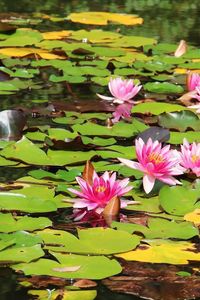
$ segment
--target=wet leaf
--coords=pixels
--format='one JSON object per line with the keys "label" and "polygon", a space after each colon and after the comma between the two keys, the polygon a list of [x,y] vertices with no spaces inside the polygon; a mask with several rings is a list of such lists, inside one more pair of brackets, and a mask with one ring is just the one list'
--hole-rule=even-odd
{"label": "wet leaf", "polygon": [[141,133],[138,134],[137,138],[140,138],[146,143],[149,138],[150,138],[154,141],[158,140],[159,142],[163,143],[168,141],[170,137],[170,134],[169,130],[162,128],[153,126],[146,130]]}

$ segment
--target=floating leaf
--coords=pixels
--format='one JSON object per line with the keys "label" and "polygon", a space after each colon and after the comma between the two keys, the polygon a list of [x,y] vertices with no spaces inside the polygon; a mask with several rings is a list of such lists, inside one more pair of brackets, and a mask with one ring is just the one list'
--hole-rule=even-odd
{"label": "floating leaf", "polygon": [[36,246],[29,247],[13,248],[9,248],[5,250],[1,251],[0,260],[1,263],[8,263],[24,262],[28,263],[39,258],[43,256],[44,254],[43,250],[42,250],[40,245],[34,245]]}
{"label": "floating leaf", "polygon": [[62,300],[78,300],[82,299],[87,300],[93,300],[96,298],[97,292],[94,290],[83,290],[79,291],[59,290],[51,290],[49,294],[49,290],[45,289],[47,290],[29,290],[28,293],[30,295],[35,297],[35,296],[40,300],[46,300],[51,294],[51,300],[55,300],[58,299],[59,296],[62,295]]}
{"label": "floating leaf", "polygon": [[137,249],[133,251],[117,255],[116,256],[127,260],[154,263],[158,263],[179,264],[188,264],[189,260],[196,261],[200,261],[200,255],[196,248],[194,244],[187,242],[179,242],[163,240],[157,240],[153,241],[147,241],[148,245],[146,244]]}
{"label": "floating leaf", "polygon": [[[95,254],[109,254],[122,252],[127,250],[135,248],[139,244],[140,240],[136,235],[131,235],[123,231],[110,229],[100,228],[91,228],[83,230],[78,230],[79,240],[73,235],[63,231],[49,230],[45,230],[42,232],[37,233],[44,241],[46,245],[51,244],[45,248],[47,248],[57,252],[86,253]],[[119,245],[119,238],[121,242]]]}
{"label": "floating leaf", "polygon": [[196,131],[200,130],[200,120],[197,116],[197,115],[190,111],[181,111],[179,112],[163,113],[158,117],[159,123],[160,126],[171,129],[176,129],[180,131],[185,131],[188,129],[192,129]]}
{"label": "floating leaf", "polygon": [[47,51],[48,50],[33,48],[15,48],[9,47],[11,48],[4,48],[0,49],[0,54],[7,55],[5,56],[18,57],[22,57],[30,55],[35,55],[45,59],[65,59],[65,57],[54,54]]}
{"label": "floating leaf", "polygon": [[80,13],[71,13],[71,14],[67,16],[67,19],[72,21],[72,22],[85,24],[98,25],[106,25],[109,23],[107,22],[112,22],[127,25],[131,25],[142,24],[144,20],[136,15],[121,14],[104,12],[82,12]]}
{"label": "floating leaf", "polygon": [[196,225],[199,226],[200,224],[200,209],[196,209],[192,212],[188,213],[184,216],[184,220],[192,222]]}
{"label": "floating leaf", "polygon": [[52,164],[50,160],[45,153],[45,152],[40,149],[34,144],[25,137],[22,138],[22,139],[15,143],[6,147],[0,152],[1,156],[6,157],[4,158],[9,158],[22,161],[29,164],[43,165],[47,165]]}
{"label": "floating leaf", "polygon": [[146,113],[146,114],[150,113],[154,115],[158,115],[162,113],[167,112],[181,111],[186,109],[185,107],[180,105],[167,103],[157,102],[145,102],[147,103],[143,103],[136,105],[132,108],[132,112],[135,113]]}
{"label": "floating leaf", "polygon": [[180,94],[184,92],[184,88],[183,90],[182,86],[173,84],[172,83],[164,82],[149,82],[144,85],[144,89],[150,92],[157,93],[176,93]]}
{"label": "floating leaf", "polygon": [[171,187],[167,186],[165,186],[160,190],[159,197],[160,203],[163,209],[168,213],[174,215],[182,216],[189,212],[192,212],[195,208],[199,208],[200,207],[200,203],[198,202],[197,201],[199,197],[199,190],[197,189],[190,189],[180,186]]}
{"label": "floating leaf", "polygon": [[10,213],[6,214],[0,213],[0,232],[4,232],[6,233],[23,230],[29,231],[33,231],[37,229],[42,229],[44,228],[52,225],[52,223],[49,219],[44,217],[40,217],[34,218],[26,216],[24,217],[20,217],[16,219],[14,219]]}
{"label": "floating leaf", "polygon": [[131,233],[136,232],[134,231],[141,232],[144,236],[145,238],[150,239],[162,238],[166,239],[171,238],[181,239],[186,240],[184,239],[189,239],[197,235],[198,235],[198,231],[191,223],[187,222],[180,222],[178,223],[173,220],[171,221],[159,218],[149,218],[148,220],[147,227],[142,225],[126,223],[121,223],[113,222],[112,227],[116,227],[118,229],[125,230]]}
{"label": "floating leaf", "polygon": [[[120,273],[122,269],[120,265],[117,261],[113,259],[111,260],[103,256],[86,256],[70,254],[62,254],[51,252],[51,253],[58,261],[47,259],[40,259],[34,262],[27,264],[17,264],[12,267],[16,270],[21,270],[27,275],[45,275],[59,277],[68,279],[73,278],[101,279]],[[57,268],[60,268],[68,266],[70,267],[77,265],[82,266],[77,271],[69,272],[63,272],[53,271]],[[101,266],[101,268],[98,267]]]}

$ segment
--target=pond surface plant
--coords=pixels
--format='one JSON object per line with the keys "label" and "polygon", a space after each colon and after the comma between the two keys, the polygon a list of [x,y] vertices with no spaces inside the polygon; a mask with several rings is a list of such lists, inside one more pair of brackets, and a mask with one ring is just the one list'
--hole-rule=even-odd
{"label": "pond surface plant", "polygon": [[[189,16],[198,8],[198,2],[193,1],[192,8],[188,2],[183,1],[183,10],[189,12],[186,19],[187,27],[176,35],[173,31],[163,34],[159,39],[153,28],[149,32],[150,24],[155,22],[148,7],[155,7],[159,1],[125,1],[124,12],[116,1],[88,4],[84,1],[71,1],[67,4],[60,0],[58,7],[56,0],[35,4],[22,0],[24,8],[19,12],[14,2],[12,6],[14,13],[10,13],[9,1],[0,3],[1,10],[0,19],[0,96],[1,100],[0,123],[0,164],[1,168],[0,201],[0,299],[56,299],[86,300],[139,299],[169,300],[200,299],[199,285],[200,279],[199,227],[200,223],[200,120],[199,116],[200,56],[199,45],[189,30],[191,21],[195,32],[197,19]],[[165,0],[159,4],[166,16],[172,10],[171,1]],[[159,25],[173,29],[166,19]],[[173,10],[177,12],[181,5],[173,4]],[[180,28],[176,22],[173,28]]]}

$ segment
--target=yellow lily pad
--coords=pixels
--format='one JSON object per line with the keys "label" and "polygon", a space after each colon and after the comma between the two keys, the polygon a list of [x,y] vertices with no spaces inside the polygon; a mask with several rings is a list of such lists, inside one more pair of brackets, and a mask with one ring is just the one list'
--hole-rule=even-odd
{"label": "yellow lily pad", "polygon": [[63,31],[58,31],[46,32],[42,33],[43,38],[46,40],[56,40],[65,38],[71,35],[72,31],[66,30],[61,30]]}
{"label": "yellow lily pad", "polygon": [[188,213],[184,216],[184,220],[192,222],[196,225],[200,225],[200,209],[196,209],[192,212]]}
{"label": "yellow lily pad", "polygon": [[191,261],[200,261],[200,254],[197,250],[194,244],[187,242],[180,241],[154,240],[148,240],[146,244],[139,247],[135,250],[120,254],[116,255],[116,256],[124,259],[130,261],[136,261],[152,263],[162,263],[175,264],[173,265],[187,264]]}
{"label": "yellow lily pad", "polygon": [[72,22],[85,24],[98,25],[106,25],[109,23],[107,22],[117,23],[125,25],[135,25],[142,24],[144,20],[136,15],[121,14],[104,12],[82,12],[80,13],[71,13],[67,18],[67,19],[72,21]]}
{"label": "yellow lily pad", "polygon": [[52,53],[47,51],[48,50],[33,48],[19,48],[15,47],[17,48],[4,48],[0,49],[0,54],[1,54],[12,57],[22,57],[33,54],[40,57],[44,59],[65,59],[67,58],[59,55],[57,55]]}

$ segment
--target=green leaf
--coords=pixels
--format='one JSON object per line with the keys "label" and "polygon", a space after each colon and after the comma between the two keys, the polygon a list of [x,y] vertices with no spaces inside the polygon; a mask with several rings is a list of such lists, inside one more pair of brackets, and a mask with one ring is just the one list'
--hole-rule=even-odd
{"label": "green leaf", "polygon": [[9,248],[5,250],[1,251],[0,260],[1,263],[9,263],[24,262],[28,263],[39,258],[43,256],[44,254],[43,250],[42,250],[40,245],[35,245],[31,247],[12,248]]}
{"label": "green leaf", "polygon": [[17,160],[22,161],[29,164],[44,165],[50,165],[51,163],[50,159],[47,156],[45,152],[40,149],[34,144],[30,141],[24,136],[22,139],[15,143],[6,147],[0,152],[1,156],[3,156],[6,158],[14,159]]}
{"label": "green leaf", "polygon": [[[69,279],[72,278],[83,278],[94,279],[99,280],[120,273],[122,269],[119,263],[114,259],[111,260],[106,257],[102,256],[86,256],[70,254],[62,254],[51,252],[51,253],[58,261],[47,259],[40,259],[34,262],[27,264],[19,264],[12,266],[13,269],[23,271],[27,275],[44,275]],[[61,269],[67,267],[71,267],[73,266],[80,266],[79,270],[72,272],[64,272],[56,271],[57,269]],[[101,268],[98,267],[101,266]]]}
{"label": "green leaf", "polygon": [[150,92],[157,93],[175,93],[180,94],[184,92],[184,90],[182,86],[173,84],[172,83],[164,82],[149,82],[143,85],[144,89]]}
{"label": "green leaf", "polygon": [[159,200],[162,207],[167,213],[174,215],[182,216],[189,212],[193,212],[195,208],[200,208],[200,203],[198,202],[197,201],[199,197],[199,190],[197,189],[191,189],[180,186],[168,187],[170,186],[164,186],[160,191],[159,196]]}
{"label": "green leaf", "polygon": [[37,229],[42,229],[44,228],[52,225],[52,223],[49,219],[44,217],[40,217],[34,218],[26,216],[24,217],[20,217],[16,219],[14,219],[10,213],[5,214],[1,213],[0,214],[0,232],[4,232],[6,233],[23,230],[29,231],[33,231]]}
{"label": "green leaf", "polygon": [[134,119],[132,123],[128,124],[123,122],[119,122],[111,127],[107,127],[89,122],[79,125],[79,124],[72,126],[72,129],[77,132],[78,132],[82,135],[96,136],[103,136],[101,135],[107,136],[111,136],[116,137],[114,136],[126,137],[130,137],[135,135],[139,132],[144,130],[148,128],[149,127],[140,122],[136,119]]}
{"label": "green leaf", "polygon": [[185,131],[188,129],[192,129],[196,131],[199,130],[200,132],[200,120],[197,115],[190,111],[180,111],[182,112],[177,112],[165,113],[161,114],[158,118],[159,122],[158,120],[159,125],[165,128],[174,129],[176,129],[180,131]]}
{"label": "green leaf", "polygon": [[183,133],[181,132],[170,132],[170,138],[169,143],[174,144],[181,144],[183,143],[183,139],[186,138],[190,144],[191,143],[195,141],[198,142],[200,142],[200,131],[195,132],[193,131],[188,131]]}
{"label": "green leaf", "polygon": [[132,108],[132,112],[135,113],[146,113],[146,114],[150,113],[154,115],[158,115],[162,113],[167,112],[181,111],[186,109],[186,107],[180,105],[167,103],[159,102],[145,102],[147,103],[143,103],[136,105]]}
{"label": "green leaf", "polygon": [[[47,245],[46,248],[57,252],[66,252],[86,254],[100,254],[98,255],[106,254],[110,254],[124,252],[132,249],[136,247],[140,242],[139,237],[117,230],[101,228],[88,228],[90,229],[78,230],[78,239],[73,235],[67,232],[54,230],[45,230],[37,234],[43,239],[45,244]],[[121,241],[119,244],[119,240]]]}
{"label": "green leaf", "polygon": [[144,237],[148,239],[165,238],[165,239],[172,238],[181,239],[186,240],[198,235],[198,229],[193,226],[190,222],[180,222],[178,223],[172,220],[172,221],[167,220],[159,218],[149,218],[148,221],[147,226],[144,226],[136,224],[122,223],[114,222],[112,223],[112,227],[117,227],[117,229],[128,231],[130,233],[134,233],[135,231],[140,232],[144,235]]}

